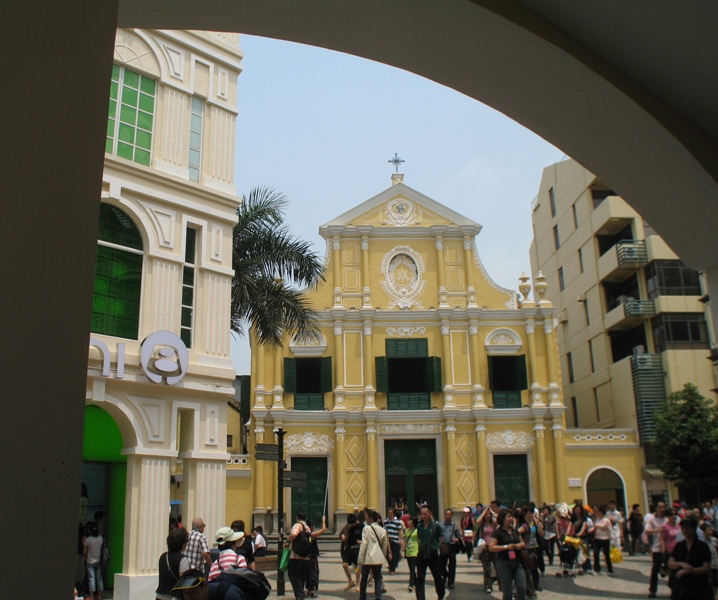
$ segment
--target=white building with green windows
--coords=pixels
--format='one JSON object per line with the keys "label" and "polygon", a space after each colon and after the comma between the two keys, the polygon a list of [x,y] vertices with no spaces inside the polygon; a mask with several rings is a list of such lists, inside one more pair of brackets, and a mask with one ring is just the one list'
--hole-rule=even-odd
{"label": "white building with green windows", "polygon": [[233,395],[234,372],[229,353],[232,234],[238,203],[233,180],[237,82],[242,57],[237,35],[196,31],[118,30],[109,104],[105,165],[101,193],[100,225],[87,381],[83,476],[89,502],[86,519],[101,509],[108,515],[104,533],[113,554],[106,579],[116,598],[154,597],[159,556],[165,549],[171,499],[176,501],[186,522],[201,515],[211,532],[225,524],[227,442],[227,399]]}

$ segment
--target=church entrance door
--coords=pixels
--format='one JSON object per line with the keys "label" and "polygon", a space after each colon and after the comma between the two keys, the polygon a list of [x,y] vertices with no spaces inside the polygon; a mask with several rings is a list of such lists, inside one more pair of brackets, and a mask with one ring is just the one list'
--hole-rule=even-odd
{"label": "church entrance door", "polygon": [[393,507],[401,497],[405,502],[411,515],[417,512],[416,503],[423,500],[429,503],[435,515],[440,511],[438,504],[437,472],[436,461],[436,442],[432,440],[386,440],[384,448],[385,452],[385,483],[387,508]]}

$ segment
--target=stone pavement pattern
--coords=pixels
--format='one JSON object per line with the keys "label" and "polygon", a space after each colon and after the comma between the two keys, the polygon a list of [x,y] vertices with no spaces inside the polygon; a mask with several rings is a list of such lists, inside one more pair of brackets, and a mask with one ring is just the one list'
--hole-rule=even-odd
{"label": "stone pavement pattern", "polygon": [[[559,567],[547,567],[546,576],[541,579],[542,592],[538,592],[538,600],[569,600],[577,598],[596,600],[632,600],[647,597],[649,576],[651,564],[648,556],[627,557],[624,561],[614,567],[615,577],[606,576],[605,569],[601,574],[579,576],[575,578],[555,577]],[[482,585],[483,579],[481,565],[476,561],[468,562],[465,557],[459,556],[457,569],[456,586],[449,596],[450,600],[486,600],[503,598],[496,585],[492,594],[484,593]],[[351,591],[344,593],[343,589],[347,582],[337,553],[325,551],[320,558],[320,582],[318,597],[323,600],[358,600],[358,593]],[[415,594],[408,591],[408,574],[405,561],[401,562],[397,574],[391,575],[384,573],[384,580],[387,591],[383,596],[384,600],[415,600]],[[657,598],[669,598],[669,591],[665,579],[660,579]],[[427,573],[426,599],[432,600],[436,598],[430,573]],[[276,572],[266,573],[274,588],[270,597],[276,597]],[[291,586],[287,579],[285,599],[294,600]],[[368,590],[367,597],[371,599],[372,585]]]}

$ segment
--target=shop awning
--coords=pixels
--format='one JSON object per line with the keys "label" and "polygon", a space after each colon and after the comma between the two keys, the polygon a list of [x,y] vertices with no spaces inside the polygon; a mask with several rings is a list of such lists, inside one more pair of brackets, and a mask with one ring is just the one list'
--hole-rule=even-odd
{"label": "shop awning", "polygon": [[665,478],[666,476],[663,471],[656,467],[643,467],[642,472],[643,470],[643,479]]}

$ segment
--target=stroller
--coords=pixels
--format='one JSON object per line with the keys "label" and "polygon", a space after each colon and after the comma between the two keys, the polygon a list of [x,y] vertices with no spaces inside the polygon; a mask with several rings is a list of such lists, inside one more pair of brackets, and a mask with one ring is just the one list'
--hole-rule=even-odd
{"label": "stroller", "polygon": [[587,560],[585,552],[582,548],[582,541],[578,538],[566,536],[560,546],[559,556],[562,569],[559,573],[556,573],[556,577],[575,577],[582,574],[581,565]]}

